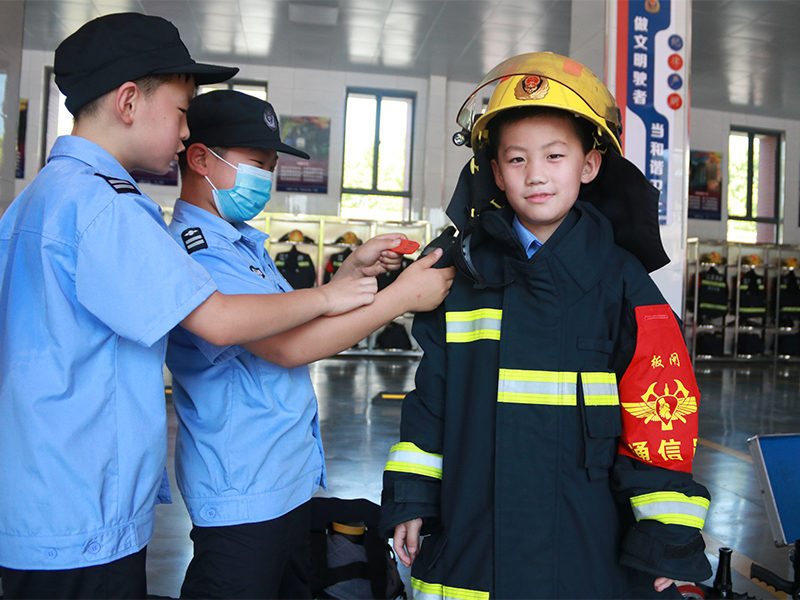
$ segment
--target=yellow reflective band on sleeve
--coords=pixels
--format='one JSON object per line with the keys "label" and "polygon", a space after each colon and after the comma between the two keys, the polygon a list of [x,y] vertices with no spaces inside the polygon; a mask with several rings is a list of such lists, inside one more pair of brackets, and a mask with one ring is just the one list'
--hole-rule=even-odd
{"label": "yellow reflective band on sleeve", "polygon": [[489,592],[452,587],[439,584],[433,584],[424,582],[412,576],[411,581],[411,585],[414,590],[413,596],[414,600],[489,600]]}
{"label": "yellow reflective band on sleeve", "polygon": [[577,406],[576,388],[577,372],[558,372],[509,369],[500,369],[498,385],[498,402],[528,404],[564,406]]}
{"label": "yellow reflective band on sleeve", "polygon": [[593,372],[587,373],[581,372],[581,379],[584,398],[584,402],[586,406],[610,406],[619,405],[619,400],[616,374],[605,372]]}
{"label": "yellow reflective band on sleeve", "polygon": [[446,312],[446,343],[465,343],[480,340],[500,340],[502,310],[485,308],[468,311]]}
{"label": "yellow reflective band on sleeve", "polygon": [[702,529],[710,503],[708,499],[699,496],[691,497],[678,492],[655,492],[638,496],[632,497],[630,501],[637,521],[649,519],[666,524],[677,524]]}
{"label": "yellow reflective band on sleeve", "polygon": [[442,455],[425,452],[412,443],[408,442],[402,442],[392,446],[385,469],[387,471],[417,474],[439,479],[442,479]]}

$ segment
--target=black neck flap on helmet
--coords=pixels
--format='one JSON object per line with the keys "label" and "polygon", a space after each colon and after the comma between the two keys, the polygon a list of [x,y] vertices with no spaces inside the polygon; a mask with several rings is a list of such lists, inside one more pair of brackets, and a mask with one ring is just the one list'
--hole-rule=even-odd
{"label": "black neck flap on helmet", "polygon": [[[635,165],[614,151],[606,151],[597,177],[590,184],[582,184],[578,199],[591,203],[611,222],[615,243],[633,254],[650,273],[671,262],[663,247],[658,219],[659,192]],[[482,287],[493,287],[477,269],[470,256],[472,236],[479,228],[481,214],[504,207],[507,202],[503,193],[496,185],[490,161],[484,147],[478,150],[462,170],[446,213],[456,227],[449,227],[426,248],[425,255],[436,247],[442,247],[445,253],[438,263],[438,268],[455,264],[461,272]]]}
{"label": "black neck flap on helmet", "polygon": [[470,256],[472,236],[478,229],[480,216],[485,212],[499,209],[506,205],[505,195],[496,185],[490,161],[487,156],[485,148],[480,148],[463,168],[446,212],[454,225],[448,227],[426,247],[422,254],[424,256],[438,247],[443,249],[444,253],[435,266],[441,268],[455,265],[457,269],[481,287],[493,287],[504,283],[493,284],[487,282],[484,276],[479,272]]}
{"label": "black neck flap on helmet", "polygon": [[658,210],[660,191],[653,186],[642,172],[631,162],[616,152],[608,151],[604,154],[600,171],[592,182],[582,185],[578,199],[592,204],[611,222],[615,243],[635,256],[649,273],[661,268],[669,263],[670,259],[663,247],[660,232]]}

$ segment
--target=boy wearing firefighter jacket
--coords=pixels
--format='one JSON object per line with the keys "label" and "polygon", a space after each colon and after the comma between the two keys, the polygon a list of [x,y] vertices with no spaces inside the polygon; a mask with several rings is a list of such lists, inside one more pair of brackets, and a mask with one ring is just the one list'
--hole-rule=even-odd
{"label": "boy wearing firefighter jacket", "polygon": [[[460,234],[442,236],[433,244],[446,247],[458,270],[449,296],[437,310],[416,316],[413,333],[425,352],[416,375],[416,388],[404,400],[400,443],[392,447],[384,474],[382,533],[392,537],[401,561],[411,565],[414,598],[610,598],[681,597],[671,579],[702,581],[711,575],[700,533],[709,504],[709,493],[690,476],[697,437],[697,403],[700,396],[678,322],[648,273],[668,263],[658,233],[657,192],[621,154],[619,110],[608,90],[583,65],[551,53],[532,53],[511,58],[494,69],[463,106],[458,118],[475,154],[463,171],[448,211]],[[498,82],[484,115],[473,111],[483,86]]]}

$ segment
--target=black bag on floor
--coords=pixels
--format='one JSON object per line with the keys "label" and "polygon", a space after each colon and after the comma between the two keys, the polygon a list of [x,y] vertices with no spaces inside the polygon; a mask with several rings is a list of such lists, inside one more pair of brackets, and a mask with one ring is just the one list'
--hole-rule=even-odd
{"label": "black bag on floor", "polygon": [[792,334],[783,334],[778,337],[778,354],[783,355],[790,355],[795,356],[800,355],[800,333],[794,333]]}
{"label": "black bag on floor", "polygon": [[347,500],[335,498],[311,498],[311,555],[312,561],[310,577],[311,589],[315,598],[346,600],[376,599],[389,600],[406,597],[405,588],[400,576],[394,554],[386,539],[379,536],[377,527],[380,516],[380,506],[365,499]]}
{"label": "black bag on floor", "polygon": [[705,333],[698,333],[696,347],[696,354],[710,356],[723,356],[724,352],[724,341],[721,334]]}
{"label": "black bag on floor", "polygon": [[397,322],[389,322],[382,332],[376,337],[376,347],[383,349],[411,350],[412,346],[411,341],[405,326]]}
{"label": "black bag on floor", "polygon": [[764,340],[759,334],[753,333],[740,333],[738,339],[738,354],[743,355],[760,355],[764,353]]}

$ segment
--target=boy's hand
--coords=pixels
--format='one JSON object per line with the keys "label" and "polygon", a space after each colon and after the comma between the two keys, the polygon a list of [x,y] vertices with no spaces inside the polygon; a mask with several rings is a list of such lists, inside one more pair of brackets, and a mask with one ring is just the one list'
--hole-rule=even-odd
{"label": "boy's hand", "polygon": [[406,311],[424,312],[434,310],[444,299],[447,295],[454,279],[455,267],[440,269],[433,268],[442,254],[442,250],[438,248],[432,252],[409,265],[389,287],[393,292],[406,298]]}
{"label": "boy's hand", "polygon": [[390,251],[407,237],[401,233],[390,233],[376,236],[356,248],[339,268],[332,278],[341,277],[373,277],[399,268],[402,260],[402,255]]}
{"label": "boy's hand", "polygon": [[654,587],[657,592],[662,592],[674,583],[674,581],[665,577],[658,577],[654,583]]}
{"label": "boy's hand", "polygon": [[420,545],[419,533],[422,525],[422,519],[418,518],[398,525],[395,528],[393,540],[393,546],[396,554],[402,563],[407,568],[411,566],[419,553]]}
{"label": "boy's hand", "polygon": [[337,279],[333,279],[328,283],[318,288],[328,302],[328,308],[323,314],[327,316],[333,316],[349,312],[364,305],[371,304],[377,291],[377,280],[373,277],[360,277],[356,278],[342,277]]}

